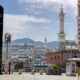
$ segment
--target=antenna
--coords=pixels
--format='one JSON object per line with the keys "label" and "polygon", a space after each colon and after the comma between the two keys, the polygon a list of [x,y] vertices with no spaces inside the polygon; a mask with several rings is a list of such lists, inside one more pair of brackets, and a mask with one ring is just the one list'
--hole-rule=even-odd
{"label": "antenna", "polygon": [[63,5],[62,2],[60,8],[63,13]]}

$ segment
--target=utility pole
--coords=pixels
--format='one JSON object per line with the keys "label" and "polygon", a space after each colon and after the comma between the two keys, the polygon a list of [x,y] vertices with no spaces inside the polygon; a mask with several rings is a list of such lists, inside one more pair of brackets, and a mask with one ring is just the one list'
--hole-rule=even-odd
{"label": "utility pole", "polygon": [[71,53],[70,58],[73,59],[73,55],[72,48],[72,41],[70,40],[71,49]]}

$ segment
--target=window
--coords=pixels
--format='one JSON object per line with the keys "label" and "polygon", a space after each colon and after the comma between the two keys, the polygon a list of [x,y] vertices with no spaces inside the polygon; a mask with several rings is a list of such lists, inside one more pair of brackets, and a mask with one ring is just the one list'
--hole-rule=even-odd
{"label": "window", "polygon": [[[80,40],[80,37],[77,38]],[[79,43],[80,45],[80,42]]]}
{"label": "window", "polygon": [[80,35],[80,32],[77,34]]}
{"label": "window", "polygon": [[80,1],[78,0],[78,3],[80,3]]}
{"label": "window", "polygon": [[[80,26],[80,23],[78,23],[78,26]],[[80,22],[79,18],[78,21]]]}
{"label": "window", "polygon": [[75,73],[75,70],[72,70],[72,73]]}
{"label": "window", "polygon": [[66,53],[63,55],[63,59],[67,59],[70,58],[70,54],[68,53]]}
{"label": "window", "polygon": [[78,26],[80,26],[80,19],[78,19]]}
{"label": "window", "polygon": [[[78,28],[78,31],[80,31],[80,28]],[[80,24],[79,25],[80,27]]]}
{"label": "window", "polygon": [[59,59],[60,59],[59,55],[58,58]]}
{"label": "window", "polygon": [[55,58],[56,60],[56,55]]}
{"label": "window", "polygon": [[74,58],[77,58],[77,54],[73,53],[75,54],[73,54]]}
{"label": "window", "polygon": [[80,17],[80,5],[78,5],[78,11]]}
{"label": "window", "polygon": [[51,56],[51,61],[53,59]]}

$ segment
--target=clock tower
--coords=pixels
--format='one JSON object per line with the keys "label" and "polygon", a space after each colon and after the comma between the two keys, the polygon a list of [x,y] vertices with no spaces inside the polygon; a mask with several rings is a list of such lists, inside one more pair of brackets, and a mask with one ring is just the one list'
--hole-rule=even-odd
{"label": "clock tower", "polygon": [[3,8],[0,4],[0,74],[1,74],[2,62],[2,43],[3,37],[2,39],[3,35]]}

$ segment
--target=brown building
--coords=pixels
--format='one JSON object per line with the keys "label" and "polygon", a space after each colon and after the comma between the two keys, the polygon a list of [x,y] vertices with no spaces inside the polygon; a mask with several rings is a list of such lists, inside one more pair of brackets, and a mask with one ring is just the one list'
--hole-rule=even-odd
{"label": "brown building", "polygon": [[50,52],[46,54],[46,63],[49,64],[62,64],[62,53],[59,51],[55,51],[57,52]]}
{"label": "brown building", "polygon": [[80,52],[78,50],[74,49],[75,50],[67,50],[61,51],[49,52],[45,55],[46,57],[46,64],[64,64],[67,59],[72,58],[80,58]]}

